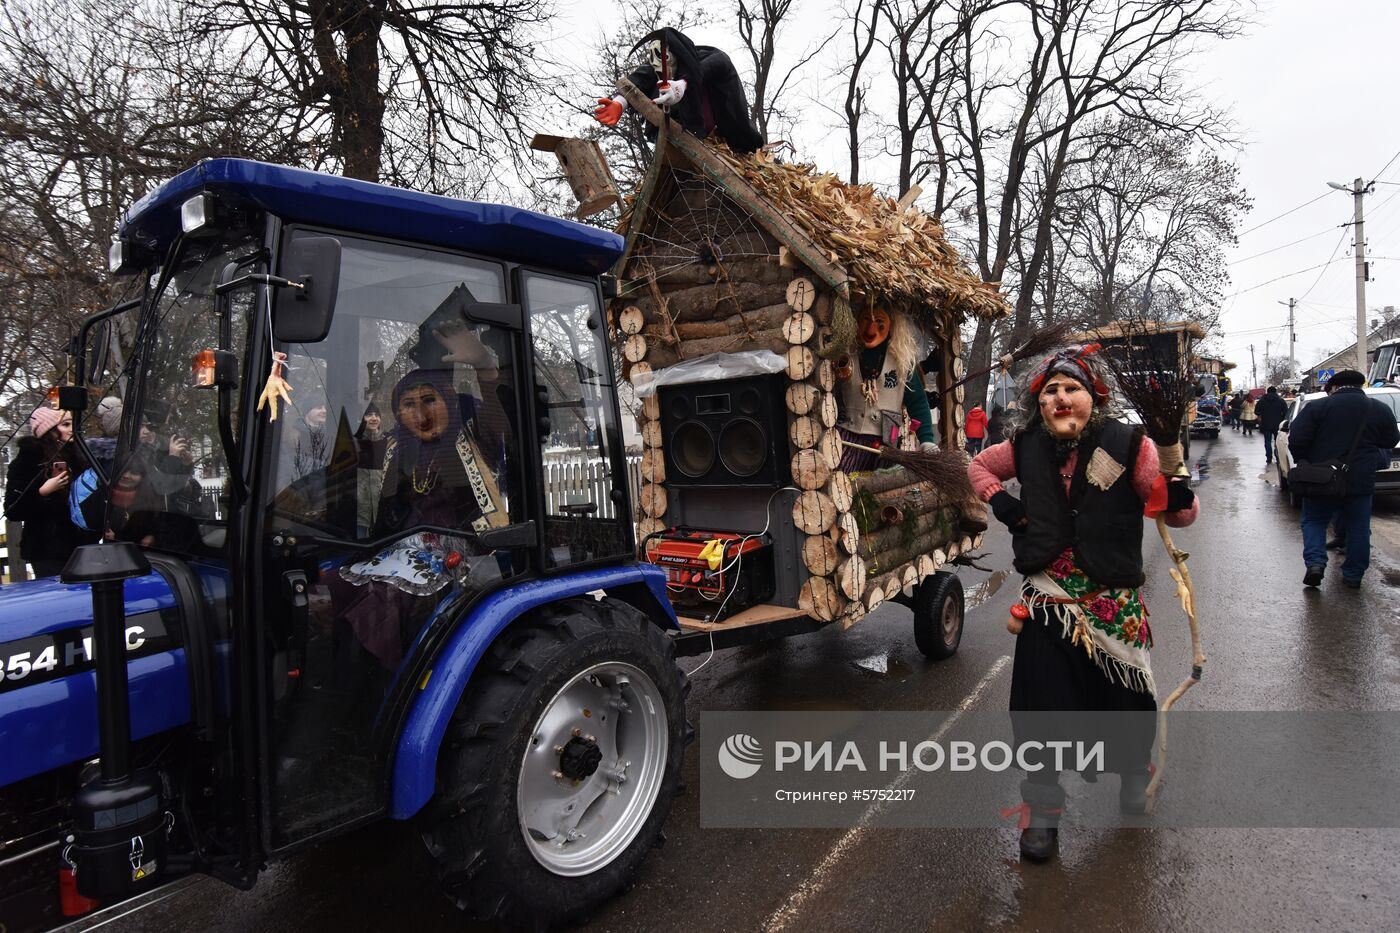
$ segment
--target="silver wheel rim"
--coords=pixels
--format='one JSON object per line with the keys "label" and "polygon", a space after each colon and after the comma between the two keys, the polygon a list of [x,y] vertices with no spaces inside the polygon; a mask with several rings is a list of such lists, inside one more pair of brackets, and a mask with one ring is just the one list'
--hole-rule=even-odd
{"label": "silver wheel rim", "polygon": [[953,644],[958,635],[961,625],[961,613],[958,607],[957,601],[950,596],[945,599],[941,616],[943,640],[945,645]]}
{"label": "silver wheel rim", "polygon": [[[550,700],[534,725],[517,780],[517,807],[521,831],[534,858],[552,873],[573,877],[591,874],[613,861],[636,839],[652,810],[662,785],[669,749],[669,733],[665,703],[654,681],[638,667],[622,662],[603,662],[578,673]],[[602,758],[591,774],[569,777],[560,768],[572,741],[574,748],[596,748]]]}

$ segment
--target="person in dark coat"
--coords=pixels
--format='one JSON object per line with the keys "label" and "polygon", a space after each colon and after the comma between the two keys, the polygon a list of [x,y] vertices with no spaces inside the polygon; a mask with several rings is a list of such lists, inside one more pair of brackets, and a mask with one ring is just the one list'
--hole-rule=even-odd
{"label": "person in dark coat", "polygon": [[1305,405],[1289,427],[1289,451],[1295,463],[1319,463],[1331,460],[1346,460],[1347,495],[1339,497],[1304,496],[1301,521],[1305,567],[1304,586],[1317,587],[1322,581],[1327,563],[1326,535],[1328,526],[1335,518],[1346,540],[1346,557],[1342,567],[1343,584],[1357,589],[1369,564],[1371,514],[1376,471],[1387,465],[1400,437],[1393,411],[1385,403],[1367,397],[1362,389],[1366,378],[1357,370],[1341,370],[1329,380],[1330,397]]}
{"label": "person in dark coat", "polygon": [[1266,455],[1266,466],[1272,464],[1275,451],[1275,441],[1280,425],[1286,416],[1288,405],[1279,394],[1275,386],[1269,386],[1264,397],[1256,404],[1255,413],[1264,442]]}
{"label": "person in dark coat", "polygon": [[[714,47],[694,45],[682,32],[668,26],[642,38],[632,50],[647,46],[649,61],[628,75],[628,79],[659,106],[670,106],[670,115],[692,134],[702,139],[714,134],[723,139],[736,153],[751,153],[764,145],[764,139],[752,121],[745,92],[737,71],[726,53]],[[615,126],[626,108],[626,98],[599,98],[594,117],[606,126]],[[656,127],[647,125],[648,138],[655,142],[658,132]],[[664,79],[663,72],[669,73],[670,81]]]}
{"label": "person in dark coat", "polygon": [[1230,401],[1228,408],[1230,413],[1232,429],[1238,431],[1242,426],[1242,415],[1244,404],[1244,396],[1242,392],[1237,392]]}
{"label": "person in dark coat", "polygon": [[32,436],[20,440],[18,454],[8,467],[4,503],[6,519],[22,522],[20,556],[32,566],[36,577],[56,576],[60,573],[74,550],[81,545],[95,542],[97,536],[78,528],[71,519],[68,498],[71,470],[83,466],[77,452],[72,448],[73,424],[71,414],[44,406],[32,413],[29,420]]}

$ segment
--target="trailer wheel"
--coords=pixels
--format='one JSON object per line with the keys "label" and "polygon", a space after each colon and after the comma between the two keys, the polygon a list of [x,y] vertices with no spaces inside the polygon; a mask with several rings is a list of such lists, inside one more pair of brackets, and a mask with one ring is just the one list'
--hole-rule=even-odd
{"label": "trailer wheel", "polygon": [[965,615],[963,586],[955,574],[940,570],[920,583],[913,597],[915,643],[919,650],[928,657],[937,660],[945,659],[955,654],[960,643]]}
{"label": "trailer wheel", "polygon": [[513,927],[542,928],[581,918],[630,882],[650,849],[657,844],[678,785],[684,748],[693,734],[685,719],[686,678],[674,662],[674,644],[640,611],[616,600],[570,599],[550,606],[506,632],[482,659],[458,706],[440,752],[437,795],[420,818],[420,832],[437,865],[439,880],[450,899],[476,919],[494,919]]}

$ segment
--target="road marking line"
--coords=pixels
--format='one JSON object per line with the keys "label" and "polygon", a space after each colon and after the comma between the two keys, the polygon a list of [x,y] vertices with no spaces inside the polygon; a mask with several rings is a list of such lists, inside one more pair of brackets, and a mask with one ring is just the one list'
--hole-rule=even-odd
{"label": "road marking line", "polygon": [[[860,843],[867,834],[869,824],[885,807],[887,801],[878,801],[866,809],[855,826],[848,830],[810,874],[792,893],[780,908],[768,917],[761,928],[768,933],[777,933],[787,928],[798,915],[806,902],[822,890],[833,871]],[[977,701],[986,688],[995,680],[1012,660],[1011,656],[1003,655],[993,665],[952,714],[925,741],[938,742]],[[889,790],[897,789],[913,777],[913,771],[904,771],[886,786]]]}

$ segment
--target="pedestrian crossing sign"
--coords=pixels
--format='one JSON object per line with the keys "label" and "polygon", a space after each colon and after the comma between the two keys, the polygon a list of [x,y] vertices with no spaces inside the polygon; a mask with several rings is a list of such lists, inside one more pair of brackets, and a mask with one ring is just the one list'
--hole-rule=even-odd
{"label": "pedestrian crossing sign", "polygon": [[1335,374],[1336,370],[1333,367],[1328,369],[1321,369],[1317,370],[1317,378],[1319,382],[1324,382],[1328,380]]}

